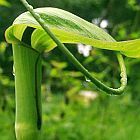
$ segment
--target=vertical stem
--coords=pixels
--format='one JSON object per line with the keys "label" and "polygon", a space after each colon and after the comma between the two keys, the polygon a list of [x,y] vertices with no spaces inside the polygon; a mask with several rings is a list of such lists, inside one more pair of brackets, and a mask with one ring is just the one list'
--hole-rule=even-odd
{"label": "vertical stem", "polygon": [[40,139],[41,127],[41,58],[39,53],[32,49],[23,45],[19,44],[14,44],[13,47],[14,58],[15,76],[15,80],[16,100],[16,121],[15,125],[16,135],[17,140],[38,140]]}

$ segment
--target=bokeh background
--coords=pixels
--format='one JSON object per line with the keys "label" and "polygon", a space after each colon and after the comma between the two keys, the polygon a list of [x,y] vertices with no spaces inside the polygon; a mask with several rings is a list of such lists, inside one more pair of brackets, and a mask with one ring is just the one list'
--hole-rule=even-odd
{"label": "bokeh background", "polygon": [[[140,140],[140,59],[125,58],[125,63],[127,68],[128,80],[128,85],[124,94],[120,96],[110,96],[100,91],[79,72],[75,68],[56,47],[53,51],[43,54],[42,58],[43,58],[42,95],[43,119],[43,136],[42,140],[119,140]],[[49,6],[63,9],[73,13],[99,26],[114,37],[118,41],[140,38],[140,0],[27,0],[35,7],[47,7]],[[25,9],[19,0],[0,0],[0,140],[15,140],[14,126],[15,114],[15,96],[14,85],[13,62],[12,47],[5,42],[4,31],[5,33],[6,28],[10,26],[15,18],[23,12],[26,11]],[[120,70],[116,59],[115,52],[102,50],[80,44],[76,45],[67,44],[68,49],[76,56],[78,60],[98,78],[103,81],[109,86],[118,87],[120,78],[119,74]]]}

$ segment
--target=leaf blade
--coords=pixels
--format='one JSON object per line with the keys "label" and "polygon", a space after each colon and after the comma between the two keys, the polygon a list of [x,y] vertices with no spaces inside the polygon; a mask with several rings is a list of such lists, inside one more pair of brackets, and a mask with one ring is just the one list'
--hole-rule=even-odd
{"label": "leaf blade", "polygon": [[[135,58],[140,57],[140,39],[133,40],[129,41],[116,42],[110,35],[100,28],[68,12],[55,8],[37,8],[39,9],[35,9],[35,12],[39,14],[44,21],[45,23],[50,29],[59,39],[62,43],[81,43],[93,46],[102,49],[120,51],[125,55],[129,57],[133,57]],[[30,14],[29,12],[24,12],[26,13],[21,14],[14,22],[11,28],[14,28],[11,30],[13,30],[12,34],[19,39],[21,39],[21,37],[26,27],[28,26],[36,28],[32,35],[32,47],[41,52],[45,50],[48,51],[52,50],[56,45],[48,35],[44,31],[36,21]],[[6,35],[7,37],[9,33],[7,30]],[[20,33],[19,31],[20,28]]]}

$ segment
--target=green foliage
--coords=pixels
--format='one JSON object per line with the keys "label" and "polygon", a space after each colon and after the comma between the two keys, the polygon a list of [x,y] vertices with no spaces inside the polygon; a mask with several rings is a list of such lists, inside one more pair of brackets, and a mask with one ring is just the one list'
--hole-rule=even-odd
{"label": "green foliage", "polygon": [[[58,96],[54,98],[51,96],[48,97],[48,104],[44,106],[46,114],[48,114],[48,116],[43,116],[44,120],[47,124],[43,126],[44,130],[43,140],[45,140],[47,136],[49,140],[53,139],[76,140],[80,139],[87,140],[91,140],[95,139],[102,140],[110,140],[114,139],[117,140],[121,139],[126,140],[126,139],[131,140],[139,139],[140,138],[139,134],[139,130],[140,128],[137,124],[140,120],[139,116],[136,120],[135,115],[140,111],[136,109],[134,109],[135,107],[131,105],[131,101],[129,96],[127,94],[126,97],[121,98],[119,102],[118,103],[118,98],[116,99],[113,97],[108,98],[108,100],[109,101],[105,102],[99,98],[94,100],[89,105],[83,104],[85,103],[80,104],[79,102],[74,102],[68,105],[64,105],[63,100],[62,102],[63,97],[59,96]],[[122,117],[122,114],[126,115]],[[59,104],[56,106],[54,105]]]}
{"label": "green foliage", "polygon": [[10,5],[9,1],[8,3],[7,0],[1,0],[0,2],[0,6],[4,6],[9,7]]}

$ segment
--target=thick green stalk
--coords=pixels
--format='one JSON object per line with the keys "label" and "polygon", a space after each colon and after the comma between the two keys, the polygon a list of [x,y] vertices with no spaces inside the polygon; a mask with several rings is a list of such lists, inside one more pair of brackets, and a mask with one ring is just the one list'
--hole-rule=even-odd
{"label": "thick green stalk", "polygon": [[40,53],[39,53],[23,44],[13,44],[14,61],[15,73],[15,80],[16,100],[16,124],[15,122],[16,136],[17,140],[38,140],[40,139],[41,127],[41,88],[40,90],[41,84],[41,60]]}

